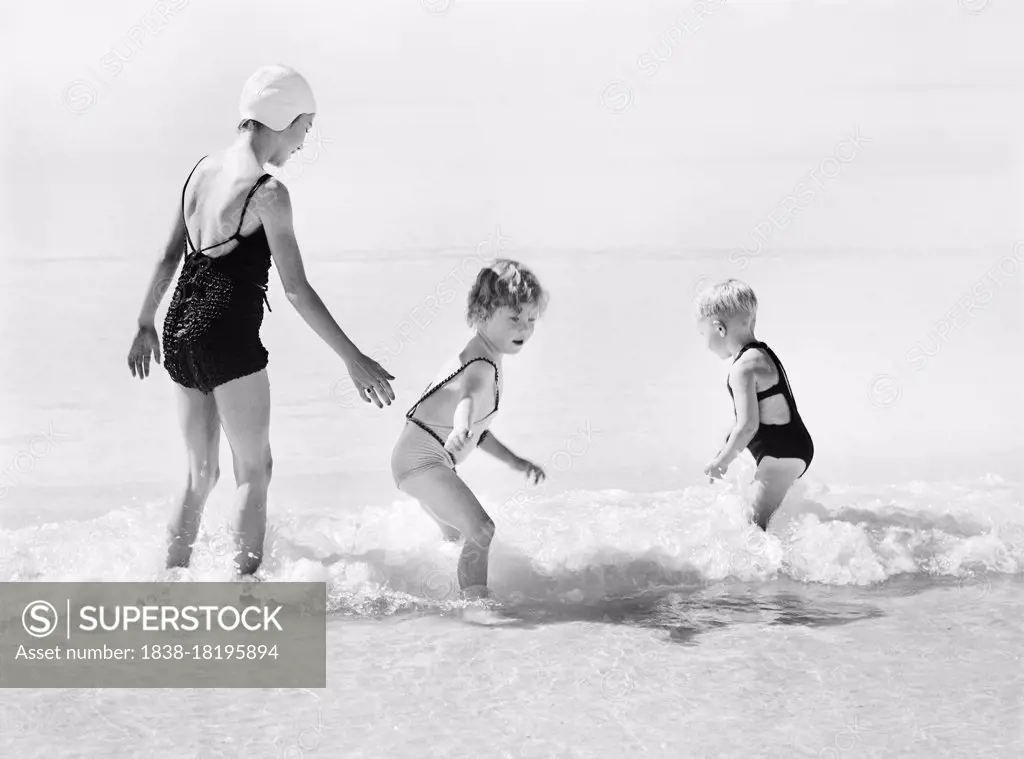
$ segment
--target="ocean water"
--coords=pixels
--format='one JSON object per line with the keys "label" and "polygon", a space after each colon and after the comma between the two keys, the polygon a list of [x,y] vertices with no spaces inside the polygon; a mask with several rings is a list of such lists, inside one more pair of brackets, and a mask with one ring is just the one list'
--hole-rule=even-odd
{"label": "ocean water", "polygon": [[[272,276],[263,339],[271,354],[273,480],[264,579],[328,583],[328,688],[307,690],[7,690],[0,693],[0,755],[16,757],[609,757],[1019,757],[1024,746],[1024,539],[1019,390],[1024,268],[1024,147],[1020,135],[1020,9],[1003,2],[893,3],[726,3],[695,32],[675,37],[691,6],[584,3],[385,3],[327,11],[315,3],[253,6],[240,36],[238,15],[206,4],[182,4],[158,34],[145,37],[115,75],[99,62],[108,49],[129,50],[128,31],[146,9],[125,0],[96,13],[61,7],[73,28],[46,57],[12,39],[14,59],[26,62],[2,144],[6,173],[0,243],[0,581],[156,580],[160,576],[166,514],[185,467],[170,382],[161,367],[141,383],[124,364],[142,294],[185,175],[196,158],[230,138],[237,85],[266,55],[293,63],[324,93],[312,144],[282,172],[293,192],[299,241],[314,285],[353,340],[395,374],[396,404],[382,411],[355,401],[340,363],[301,322]],[[490,580],[510,624],[491,628],[466,624],[455,596],[457,548],[442,543],[431,520],[392,486],[387,462],[408,406],[467,334],[462,309],[471,277],[497,254],[527,262],[553,294],[550,308],[525,352],[505,362],[506,388],[494,433],[550,475],[535,489],[479,452],[459,469],[497,523]],[[732,421],[723,363],[701,347],[687,307],[703,283],[731,275],[750,281],[761,300],[757,334],[781,355],[816,445],[816,461],[764,534],[746,524],[744,509],[753,462],[743,457],[713,486],[700,473]],[[231,466],[224,446],[221,482],[211,498],[188,581],[228,579]],[[816,191],[796,212],[782,203],[802,181]],[[653,77],[634,64],[649,49],[662,55]],[[189,51],[218,44],[221,69]]]}
{"label": "ocean water", "polygon": [[[522,355],[506,361],[506,393],[495,431],[515,450],[546,466],[550,480],[534,489],[478,453],[461,470],[498,525],[489,577],[513,624],[480,628],[462,622],[455,596],[457,548],[442,543],[431,520],[392,486],[386,463],[404,411],[463,333],[461,297],[410,331],[407,314],[476,251],[470,249],[406,264],[398,284],[386,267],[363,261],[318,266],[316,284],[396,376],[397,403],[384,411],[353,404],[335,359],[309,336],[275,290],[263,335],[272,355],[274,481],[264,578],[329,583],[328,688],[308,691],[65,691],[4,691],[4,752],[14,756],[472,756],[484,746],[495,756],[909,756],[1015,756],[1021,744],[1024,536],[1019,461],[997,385],[968,404],[975,421],[955,407],[928,423],[928,408],[969,386],[980,355],[993,376],[1016,380],[993,347],[1020,336],[1019,322],[999,317],[1000,300],[919,372],[876,361],[863,323],[804,322],[805,309],[828,311],[825,294],[803,293],[801,305],[785,302],[793,278],[844,275],[851,285],[835,297],[861,298],[857,274],[871,269],[791,257],[786,268],[765,259],[746,273],[763,294],[759,329],[784,357],[819,453],[805,481],[784,505],[766,536],[746,523],[743,510],[753,462],[740,458],[724,485],[701,482],[700,469],[730,418],[722,364],[703,350],[674,293],[714,265],[714,259],[523,254],[553,291],[552,308]],[[183,467],[169,380],[160,368],[146,382],[131,379],[121,361],[130,336],[134,267],[101,263],[113,297],[73,304],[66,322],[100,337],[86,342],[44,320],[26,320],[3,340],[4,361],[50,367],[4,380],[6,493],[0,504],[0,577],[7,581],[158,580],[166,514]],[[231,480],[226,473],[208,508],[189,579],[228,580]],[[3,296],[14,300],[33,283],[58,298],[80,285],[83,267],[64,262],[11,265]],[[974,266],[951,260],[932,288],[956,292],[956,274]],[[871,390],[880,371],[901,378],[900,398]],[[901,313],[896,296],[877,313]],[[627,301],[609,304],[610,289]]]}

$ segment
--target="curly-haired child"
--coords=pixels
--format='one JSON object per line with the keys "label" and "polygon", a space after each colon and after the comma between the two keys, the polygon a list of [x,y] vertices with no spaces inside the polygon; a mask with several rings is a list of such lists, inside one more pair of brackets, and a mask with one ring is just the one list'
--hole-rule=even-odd
{"label": "curly-haired child", "polygon": [[464,598],[487,597],[488,552],[495,530],[494,523],[455,469],[477,447],[526,475],[535,484],[546,478],[542,468],[513,454],[489,429],[495,417],[503,387],[501,368],[503,356],[518,354],[534,332],[535,323],[545,310],[548,296],[533,273],[515,260],[499,259],[480,271],[468,297],[467,322],[476,331],[461,352],[447,364],[406,415],[407,421],[392,453],[392,472],[397,488],[418,500],[426,512],[438,523],[446,540],[465,540],[458,565],[458,580]]}

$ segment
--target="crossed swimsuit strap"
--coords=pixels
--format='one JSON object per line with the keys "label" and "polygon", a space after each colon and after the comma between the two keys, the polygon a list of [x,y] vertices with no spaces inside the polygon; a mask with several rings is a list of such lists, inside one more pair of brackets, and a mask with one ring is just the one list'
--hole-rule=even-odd
{"label": "crossed swimsuit strap", "polygon": [[[436,432],[424,423],[412,416],[420,405],[428,398],[457,376],[475,361],[484,361],[491,365],[495,372],[495,407],[493,411],[486,415],[484,419],[497,412],[499,401],[498,378],[498,369],[495,363],[486,357],[476,357],[463,364],[443,380],[433,387],[429,384],[419,399],[409,410],[406,414],[406,418],[433,437],[448,454],[454,466],[455,462],[454,455],[445,448],[445,443]],[[481,435],[478,441],[478,446],[486,437],[489,431],[485,430]]]}
{"label": "crossed swimsuit strap", "polygon": [[773,360],[781,377],[781,382],[777,384],[782,387],[776,392],[774,387],[769,389],[770,394],[777,392],[783,393],[792,410],[793,414],[798,414],[797,406],[793,395],[791,386],[785,369],[782,363],[772,349],[765,344],[761,344],[761,346]]}
{"label": "crossed swimsuit strap", "polygon": [[[189,256],[193,261],[197,261],[200,255],[209,250],[235,240],[242,243],[241,231],[249,202],[261,185],[273,176],[269,174],[264,174],[257,179],[245,199],[240,216],[238,227],[233,235],[222,241],[201,249],[197,250],[191,240],[185,217],[185,201],[187,186],[199,164],[209,156],[204,156],[196,164],[186,180],[182,190],[182,218],[185,231],[187,244],[190,251]],[[190,294],[197,282],[198,276],[211,265],[213,260],[209,257],[204,257],[203,261],[198,264],[198,268],[188,280]],[[267,294],[268,287],[248,279],[249,284],[256,286],[263,291],[263,299],[269,311],[271,310]]]}
{"label": "crossed swimsuit strap", "polygon": [[[757,393],[757,400],[760,401],[777,394],[782,394],[789,404],[793,414],[798,414],[796,404],[785,369],[775,353],[767,344],[760,342],[752,342],[742,347],[732,363],[735,363],[748,349],[757,348],[764,350],[775,364],[780,376],[780,381],[772,387]],[[732,390],[727,377],[727,388],[732,396]]]}

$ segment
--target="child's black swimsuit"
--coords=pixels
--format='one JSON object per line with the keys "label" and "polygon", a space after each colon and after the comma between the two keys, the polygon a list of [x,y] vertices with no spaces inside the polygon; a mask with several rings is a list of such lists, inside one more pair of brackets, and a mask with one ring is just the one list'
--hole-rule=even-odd
{"label": "child's black swimsuit", "polygon": [[[763,350],[775,364],[780,377],[779,382],[766,390],[757,393],[758,402],[777,394],[782,394],[788,403],[791,417],[790,421],[784,424],[770,424],[761,422],[753,438],[747,447],[758,464],[766,456],[777,458],[796,458],[805,462],[804,474],[812,461],[814,450],[813,442],[799,414],[784,367],[774,352],[763,342],[753,342],[744,346],[735,357],[733,364],[748,350],[754,348]],[[727,378],[727,388],[732,398],[734,393]]]}
{"label": "child's black swimsuit", "polygon": [[[197,389],[204,394],[229,381],[261,371],[268,365],[268,353],[262,344],[259,335],[266,298],[271,253],[263,226],[245,237],[240,234],[247,206],[256,191],[272,175],[264,174],[254,184],[245,200],[235,234],[226,240],[196,251],[186,227],[187,247],[183,266],[163,326],[164,364],[173,381],[184,387]],[[228,254],[214,259],[202,254],[206,251],[232,241],[237,240],[237,246]],[[185,188],[200,163],[196,163],[182,190],[182,216],[184,221]]]}

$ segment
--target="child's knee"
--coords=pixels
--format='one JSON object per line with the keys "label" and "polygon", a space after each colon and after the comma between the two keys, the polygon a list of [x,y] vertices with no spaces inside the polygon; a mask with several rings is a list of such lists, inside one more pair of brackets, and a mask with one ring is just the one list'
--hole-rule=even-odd
{"label": "child's knee", "polygon": [[465,535],[467,542],[471,542],[481,547],[488,547],[492,541],[495,531],[495,526],[493,521],[488,516],[485,519],[474,525],[472,530]]}

